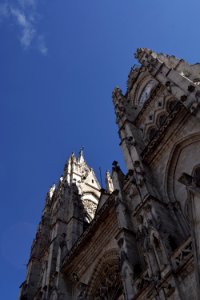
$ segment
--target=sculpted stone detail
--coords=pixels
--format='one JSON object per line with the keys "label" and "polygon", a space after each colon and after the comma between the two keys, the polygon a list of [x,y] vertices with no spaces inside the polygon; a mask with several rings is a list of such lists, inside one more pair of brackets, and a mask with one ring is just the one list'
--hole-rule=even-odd
{"label": "sculpted stone detail", "polygon": [[107,274],[105,275],[104,282],[103,281],[99,287],[98,287],[93,299],[98,300],[103,299],[107,300],[111,299],[118,300],[121,295],[122,291],[122,285],[120,281],[120,278],[119,273],[115,272],[111,272],[113,273]]}
{"label": "sculpted stone detail", "polygon": [[183,246],[178,249],[173,255],[172,258],[172,262],[174,269],[176,269],[180,267],[184,264],[184,262],[188,260],[188,259],[192,257],[192,243],[191,239],[188,239],[183,245]]}
{"label": "sculpted stone detail", "polygon": [[136,66],[132,67],[128,76],[127,85],[127,89],[130,91],[133,85],[133,84],[136,80],[141,71],[139,66],[138,65],[134,65]]}
{"label": "sculpted stone detail", "polygon": [[114,187],[111,175],[110,174],[108,170],[106,173],[106,186],[107,192],[112,193],[114,191]]}
{"label": "sculpted stone detail", "polygon": [[170,124],[181,110],[183,108],[180,102],[171,100],[169,103],[170,104],[166,103],[167,108],[170,112],[170,114],[167,114],[165,109],[160,111],[160,113],[155,120],[153,124],[148,130],[145,140],[147,145],[144,150],[142,154],[143,158],[147,157],[153,150],[160,140],[169,126]]}
{"label": "sculpted stone detail", "polygon": [[88,292],[88,299],[102,300],[105,299],[109,300],[112,299],[117,300],[120,298],[123,293],[122,281],[121,281],[119,265],[119,257],[116,251],[117,250],[111,250],[107,253],[105,253],[101,260],[98,262],[98,266],[93,275],[90,282]]}
{"label": "sculpted stone detail", "polygon": [[86,199],[87,200],[82,200],[83,204],[84,207],[87,213],[91,218],[91,219],[94,218],[95,213],[97,206],[97,204],[91,201]]}
{"label": "sculpted stone detail", "polygon": [[[171,152],[167,167],[166,173],[165,186],[168,197],[171,201],[175,202],[179,201],[183,212],[188,210],[185,210],[185,205],[187,205],[187,199],[188,195],[186,190],[178,180],[183,172],[191,174],[194,167],[198,162],[199,156],[200,137],[199,133],[195,133],[179,140],[174,146]],[[185,159],[186,155],[189,158],[191,163],[187,164],[184,164]]]}
{"label": "sculpted stone detail", "polygon": [[148,299],[191,300],[199,299],[200,291],[200,134],[200,64],[189,65],[186,61],[162,53],[158,54],[146,48],[140,48],[135,55],[141,65],[132,68],[128,77],[127,90],[124,94],[119,88],[115,88],[112,94],[121,146],[128,172],[123,172],[117,162],[113,162],[112,174],[106,172],[106,189],[101,187],[92,168],[85,161],[82,148],[78,156],[72,153],[64,168],[64,173],[59,179],[57,185],[53,185],[47,193],[43,212],[31,250],[30,258],[28,262],[26,280],[22,283],[19,300],[144,300]]}
{"label": "sculpted stone detail", "polygon": [[134,166],[135,174],[136,184],[139,184],[137,185],[142,186],[144,182],[145,178],[144,180],[144,172],[139,161],[135,161]]}
{"label": "sculpted stone detail", "polygon": [[125,113],[125,99],[123,95],[121,90],[119,88],[115,88],[115,90],[114,90],[112,95],[114,104],[115,106],[116,115],[117,119],[117,122],[120,122],[123,117],[124,117]]}

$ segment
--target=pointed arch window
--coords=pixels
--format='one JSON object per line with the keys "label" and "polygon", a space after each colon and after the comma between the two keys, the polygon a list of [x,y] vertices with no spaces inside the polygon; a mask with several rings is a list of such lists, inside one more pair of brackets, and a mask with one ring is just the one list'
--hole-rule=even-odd
{"label": "pointed arch window", "polygon": [[120,273],[119,256],[117,255],[115,250],[111,250],[105,253],[98,264],[98,265],[93,274],[88,288],[88,293],[87,295],[89,300],[99,300],[103,299],[108,300],[125,300],[124,295],[123,286]]}
{"label": "pointed arch window", "polygon": [[143,89],[141,94],[139,98],[139,105],[143,105],[146,101],[148,99],[149,99],[151,93],[157,83],[155,80],[150,80]]}

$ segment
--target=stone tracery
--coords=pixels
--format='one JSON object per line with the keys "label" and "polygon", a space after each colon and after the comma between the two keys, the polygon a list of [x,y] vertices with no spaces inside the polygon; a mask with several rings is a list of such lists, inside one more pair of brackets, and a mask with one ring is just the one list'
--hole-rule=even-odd
{"label": "stone tracery", "polygon": [[93,274],[89,285],[88,294],[88,299],[93,300],[91,299],[98,300],[117,300],[122,298],[120,298],[122,295],[123,291],[120,273],[119,264],[119,257],[116,250],[111,250],[109,251],[104,253],[103,257],[100,260]]}

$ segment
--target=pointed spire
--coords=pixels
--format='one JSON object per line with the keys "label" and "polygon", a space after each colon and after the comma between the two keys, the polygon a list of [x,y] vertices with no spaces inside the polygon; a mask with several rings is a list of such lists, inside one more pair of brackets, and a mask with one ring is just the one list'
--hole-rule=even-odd
{"label": "pointed spire", "polygon": [[50,188],[47,193],[46,195],[45,204],[43,211],[43,215],[48,209],[48,207],[51,203],[52,198],[56,189],[56,184],[54,183]]}
{"label": "pointed spire", "polygon": [[112,95],[113,101],[115,105],[120,103],[120,101],[121,103],[124,97],[122,91],[119,87],[115,87],[112,93]]}
{"label": "pointed spire", "polygon": [[109,171],[107,169],[106,174],[106,189],[108,193],[112,193],[114,190],[113,182]]}
{"label": "pointed spire", "polygon": [[71,172],[71,164],[76,161],[76,158],[74,153],[73,151],[66,163],[64,167],[64,175],[66,175],[66,174]]}
{"label": "pointed spire", "polygon": [[48,192],[49,196],[50,200],[51,199],[53,195],[56,188],[55,182],[50,188]]}
{"label": "pointed spire", "polygon": [[81,163],[85,161],[84,158],[83,153],[84,147],[82,146],[79,152],[79,156],[78,161]]}
{"label": "pointed spire", "polygon": [[113,161],[112,178],[114,189],[121,190],[122,188],[125,175],[124,175],[119,166],[117,161]]}
{"label": "pointed spire", "polygon": [[74,162],[76,161],[76,157],[74,152],[72,152],[71,157],[70,155],[69,161]]}

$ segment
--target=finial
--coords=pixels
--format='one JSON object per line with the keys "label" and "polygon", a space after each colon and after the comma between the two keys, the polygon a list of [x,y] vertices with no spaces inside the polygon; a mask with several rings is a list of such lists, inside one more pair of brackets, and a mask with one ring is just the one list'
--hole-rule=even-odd
{"label": "finial", "polygon": [[117,172],[122,170],[120,168],[117,161],[113,161],[112,165],[112,167],[113,165],[112,170]]}
{"label": "finial", "polygon": [[115,159],[112,164],[114,166],[118,166],[118,163]]}
{"label": "finial", "polygon": [[50,199],[51,199],[53,195],[56,188],[55,182],[50,188],[48,194],[49,192],[49,195]]}
{"label": "finial", "polygon": [[123,97],[124,97],[122,92],[120,88],[116,87],[115,87],[112,93],[113,102],[116,103],[121,101]]}
{"label": "finial", "polygon": [[73,151],[70,157],[68,162],[72,163],[75,162],[76,162],[76,157],[74,152]]}
{"label": "finial", "polygon": [[133,84],[137,79],[141,69],[141,66],[138,65],[134,65],[131,69],[129,75],[128,74],[127,86],[127,90],[130,91],[133,85]]}
{"label": "finial", "polygon": [[84,160],[83,152],[84,148],[83,145],[80,149],[79,154],[79,162],[83,162]]}
{"label": "finial", "polygon": [[109,171],[107,169],[106,174],[106,188],[108,193],[112,193],[114,190],[113,182]]}
{"label": "finial", "polygon": [[83,156],[83,152],[84,148],[83,145],[80,149],[79,154],[79,156]]}
{"label": "finial", "polygon": [[76,159],[75,154],[76,153],[72,152],[69,158],[65,164],[64,169],[64,178],[66,175],[67,174],[71,172],[71,168],[72,164],[74,164],[75,161],[76,163]]}

